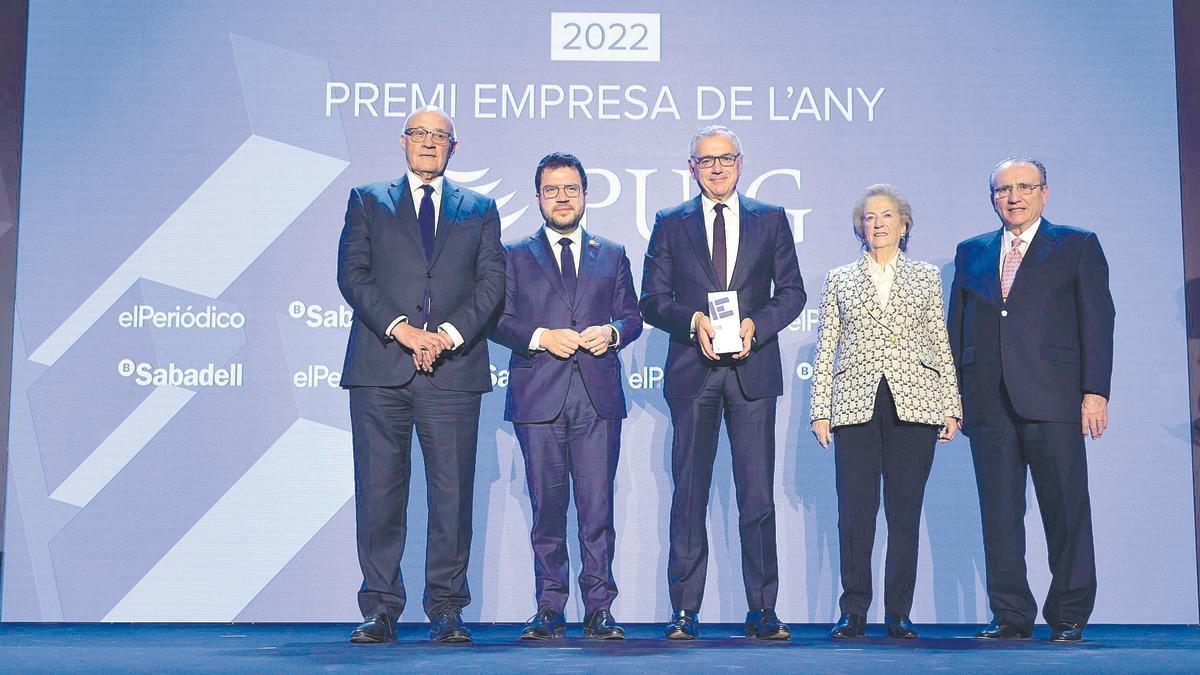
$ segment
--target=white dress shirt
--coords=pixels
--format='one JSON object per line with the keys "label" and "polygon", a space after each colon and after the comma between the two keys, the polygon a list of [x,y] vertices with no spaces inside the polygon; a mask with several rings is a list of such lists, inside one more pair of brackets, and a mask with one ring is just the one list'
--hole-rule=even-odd
{"label": "white dress shirt", "polygon": [[[1002,244],[998,262],[999,278],[1003,278],[1004,261],[1008,253],[1012,246],[1012,241],[1019,237],[1012,233],[1009,229],[1004,228],[1003,233]],[[1019,235],[1022,243],[1018,245],[1023,257],[1027,252],[1029,245],[1041,224],[1042,220],[1040,217],[1035,222]]]}
{"label": "white dress shirt", "polygon": [[[419,218],[420,205],[425,193],[421,188],[426,184],[421,177],[407,170],[407,184],[412,196],[414,218]],[[427,184],[434,188],[430,195],[433,204],[434,216],[434,231],[436,235],[440,214],[444,177],[439,175]],[[453,344],[451,349],[457,349],[465,342],[460,333],[450,322],[444,322],[438,326],[451,338]],[[388,326],[387,333],[389,339],[397,325],[403,322],[408,323],[408,316],[403,314],[398,317]]]}
{"label": "white dress shirt", "polygon": [[[725,285],[727,289],[731,284],[732,278],[740,241],[740,203],[738,194],[736,190],[728,199],[723,202],[728,208],[724,209],[726,256],[726,274]],[[701,200],[709,255],[711,260],[713,249],[716,212],[715,206],[719,204],[702,193]],[[695,339],[696,321],[702,312],[695,312],[691,324],[691,337]]]}
{"label": "white dress shirt", "polygon": [[887,262],[883,264],[878,263],[869,251],[862,253],[867,261],[868,273],[875,287],[879,306],[882,309],[886,308],[895,276],[897,261],[899,257],[899,251]]}
{"label": "white dress shirt", "polygon": [[[728,208],[724,209],[725,236],[726,250],[726,275],[725,284],[728,289],[732,279],[734,264],[736,260],[740,241],[740,204],[738,195],[736,191],[724,203]],[[716,215],[716,202],[702,194],[701,198],[710,260],[712,255],[714,242],[714,231]]]}
{"label": "white dress shirt", "polygon": [[[559,242],[564,236],[571,241],[571,251],[574,261],[577,279],[580,269],[584,233],[581,227],[577,227],[569,234],[563,234],[543,225],[543,233],[550,245],[553,254],[552,258],[561,275],[561,251],[562,247]],[[541,335],[548,329],[544,327],[537,327],[533,333],[528,348],[531,352],[545,349],[540,344]],[[619,334],[615,327],[609,324],[612,329],[611,345],[616,345],[619,340]]]}
{"label": "white dress shirt", "polygon": [[[425,184],[420,176],[408,170],[407,175],[408,185],[413,198],[414,218],[419,217],[420,204],[424,194],[422,188]],[[434,188],[430,196],[433,202],[434,214],[434,231],[436,235],[440,213],[444,176],[438,176],[428,183]]]}

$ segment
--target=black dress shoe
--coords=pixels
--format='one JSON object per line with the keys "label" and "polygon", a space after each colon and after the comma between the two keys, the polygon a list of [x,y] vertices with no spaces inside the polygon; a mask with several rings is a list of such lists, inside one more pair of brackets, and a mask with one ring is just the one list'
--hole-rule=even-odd
{"label": "black dress shoe", "polygon": [[698,638],[699,632],[698,612],[691,610],[677,610],[672,615],[671,620],[666,626],[664,632],[666,639],[673,640],[692,640]]}
{"label": "black dress shoe", "polygon": [[349,642],[359,644],[382,643],[394,642],[395,638],[395,622],[387,612],[376,612],[366,617],[364,621],[352,631]]}
{"label": "black dress shoe", "polygon": [[1082,624],[1070,623],[1060,623],[1052,626],[1050,641],[1059,643],[1080,642],[1083,638],[1084,627]]}
{"label": "black dress shoe", "polygon": [[773,609],[763,609],[748,612],[745,621],[745,633],[747,637],[755,637],[761,640],[790,640],[790,630],[788,626],[779,620]]}
{"label": "black dress shoe", "polygon": [[623,628],[616,622],[609,609],[598,609],[585,616],[583,627],[583,633],[585,638],[604,640],[624,640],[626,636]]}
{"label": "black dress shoe", "polygon": [[918,637],[918,632],[907,615],[893,614],[885,614],[885,627],[888,635],[893,638],[908,639],[913,639]]}
{"label": "black dress shoe", "polygon": [[1031,637],[1031,631],[1025,630],[1015,626],[1003,623],[996,618],[989,625],[977,632],[975,637],[979,639],[995,640],[1014,639],[1027,639]]}
{"label": "black dress shoe", "polygon": [[470,642],[472,638],[471,633],[462,620],[461,609],[451,606],[440,611],[431,621],[431,640],[448,643],[457,642]]}
{"label": "black dress shoe", "polygon": [[542,607],[525,625],[520,635],[520,640],[546,640],[564,637],[566,632],[565,616],[560,612],[556,611],[549,607]]}
{"label": "black dress shoe", "polygon": [[866,623],[865,616],[861,615],[843,613],[835,626],[831,631],[830,636],[835,639],[850,639],[865,636]]}

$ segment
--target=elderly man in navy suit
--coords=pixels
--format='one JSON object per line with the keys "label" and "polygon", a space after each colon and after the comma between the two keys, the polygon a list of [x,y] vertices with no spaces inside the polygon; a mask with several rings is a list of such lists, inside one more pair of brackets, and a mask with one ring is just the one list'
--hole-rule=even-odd
{"label": "elderly man in navy suit", "polygon": [[631,344],[643,330],[625,248],[581,228],[587,192],[587,174],[575,156],[556,152],[543,157],[535,172],[535,188],[545,224],[536,233],[508,247],[505,303],[495,329],[496,340],[512,350],[504,419],[512,421],[525,461],[533,518],[531,537],[534,554],[537,611],[522,630],[521,639],[543,640],[564,637],[566,630],[564,612],[569,586],[569,564],[566,534],[568,500],[573,482],[582,561],[579,585],[585,608],[583,636],[596,639],[623,639],[625,635],[609,609],[618,592],[612,573],[615,538],[613,504],[622,422],[627,415],[618,350]]}
{"label": "elderly man in navy suit", "polygon": [[[736,188],[743,165],[741,142],[729,128],[712,126],[700,130],[691,141],[688,165],[702,195],[658,213],[646,255],[640,304],[646,321],[671,335],[663,385],[673,424],[672,459],[673,494],[670,521],[668,579],[673,615],[664,632],[669,639],[695,639],[699,633],[698,614],[704,590],[708,554],[706,515],[721,418],[724,413],[731,445],[741,539],[743,579],[749,608],[745,624],[746,635],[764,639],[789,639],[790,631],[774,612],[778,586],[774,493],[776,399],[784,392],[778,334],[798,316],[807,301],[791,231],[784,209],[740,195]],[[709,292],[736,291],[741,315],[741,350],[731,355],[718,355],[713,348],[714,329],[706,313]]]}
{"label": "elderly man in navy suit", "polygon": [[352,643],[391,642],[395,637],[395,623],[405,606],[407,593],[399,570],[406,539],[412,432],[415,426],[424,458],[429,504],[423,606],[431,621],[431,638],[445,642],[467,642],[472,638],[460,615],[471,599],[466,578],[472,531],[472,498],[481,394],[491,389],[487,345],[484,332],[504,297],[504,256],[495,201],[447,181],[442,175],[457,143],[452,120],[438,108],[426,107],[409,116],[401,139],[409,170],[398,180],[366,185],[352,189],[339,246],[338,285],[354,312],[341,383],[349,392],[354,461],[358,556],[364,579],[357,598],[365,621],[351,633]]}
{"label": "elderly man in navy suit", "polygon": [[1113,358],[1114,308],[1109,288],[1107,262],[1095,233],[1051,223],[1041,216],[1048,197],[1046,170],[1040,160],[1015,156],[996,165],[990,177],[991,199],[1003,227],[962,242],[957,250],[949,313],[949,337],[963,393],[963,430],[970,440],[978,488],[983,530],[988,594],[994,621],[976,634],[979,639],[1030,638],[1038,607],[1027,582],[1024,521],[1027,472],[1031,473],[1045,531],[1052,579],[1042,611],[1055,642],[1080,641],[1095,602],[1096,578],[1084,435],[1099,438],[1105,430]]}

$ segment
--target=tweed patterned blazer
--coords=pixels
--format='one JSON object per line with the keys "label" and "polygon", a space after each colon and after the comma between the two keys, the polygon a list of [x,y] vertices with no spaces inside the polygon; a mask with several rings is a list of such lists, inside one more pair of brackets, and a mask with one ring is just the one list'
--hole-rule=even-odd
{"label": "tweed patterned blazer", "polygon": [[900,252],[896,263],[895,274],[887,306],[880,308],[866,258],[831,270],[826,277],[821,303],[819,328],[812,381],[811,420],[830,419],[832,427],[868,422],[873,415],[876,392],[882,378],[886,377],[894,399],[898,417],[905,422],[941,425],[946,417],[962,418],[959,390],[944,317],[940,275],[937,266],[910,259]]}

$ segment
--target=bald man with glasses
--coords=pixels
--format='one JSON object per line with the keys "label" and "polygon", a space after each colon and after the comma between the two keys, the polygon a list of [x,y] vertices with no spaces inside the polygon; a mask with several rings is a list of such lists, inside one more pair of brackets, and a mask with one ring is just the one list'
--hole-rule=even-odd
{"label": "bald man with glasses", "polygon": [[431,639],[443,642],[468,642],[472,637],[460,614],[471,600],[466,576],[472,536],[472,502],[481,394],[492,389],[485,329],[503,300],[506,267],[495,200],[445,180],[443,173],[457,146],[453,122],[443,111],[430,105],[409,116],[401,140],[409,170],[400,179],[355,187],[351,192],[340,241],[337,278],[341,292],[354,311],[341,382],[348,389],[353,440],[358,556],[364,579],[357,598],[365,620],[351,634],[351,643],[391,642],[408,597],[400,569],[406,538],[412,435],[415,430],[423,453],[428,495],[428,522],[423,607],[431,622]]}

